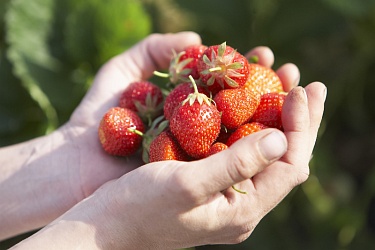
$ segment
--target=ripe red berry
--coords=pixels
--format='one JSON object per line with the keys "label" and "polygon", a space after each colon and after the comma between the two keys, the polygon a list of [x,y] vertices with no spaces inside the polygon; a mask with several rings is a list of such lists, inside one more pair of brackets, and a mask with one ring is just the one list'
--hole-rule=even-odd
{"label": "ripe red berry", "polygon": [[180,146],[177,141],[169,131],[164,131],[160,134],[151,142],[149,150],[149,162],[154,162],[158,161],[171,160],[188,161],[191,159]]}
{"label": "ripe red berry", "polygon": [[184,81],[188,81],[189,79],[189,75],[190,75],[195,79],[199,79],[200,75],[197,69],[197,63],[207,48],[207,46],[203,45],[193,45],[186,48],[180,53],[179,54],[177,63],[171,65],[169,69],[170,73],[170,75],[173,71],[176,76],[174,76]]}
{"label": "ripe red berry", "polygon": [[119,103],[119,107],[126,108],[136,111],[143,121],[148,122],[154,118],[161,115],[163,107],[163,95],[161,89],[156,85],[148,81],[136,81],[138,82],[133,82],[122,92]]}
{"label": "ripe red berry", "polygon": [[284,101],[285,101],[286,93],[282,92],[283,93],[266,93],[261,96],[260,103],[251,120],[253,121],[262,123],[269,127],[276,128],[281,130],[283,129],[281,117],[282,113],[282,109]]}
{"label": "ripe red berry", "polygon": [[175,85],[181,82],[189,81],[189,74],[195,79],[199,79],[200,75],[197,69],[197,63],[207,48],[207,46],[203,45],[192,45],[185,48],[184,50],[177,54],[173,50],[173,56],[170,63],[168,73],[162,73],[155,70],[154,74],[161,77],[169,78],[170,82]]}
{"label": "ripe red berry", "polygon": [[221,125],[220,124],[220,114],[215,105],[212,104],[206,95],[199,93],[194,80],[191,78],[194,88],[194,93],[190,94],[175,110],[170,120],[170,127],[171,131],[181,146],[187,153],[189,155],[197,159],[202,158],[206,156],[211,146],[215,141],[219,134]]}
{"label": "ripe red berry", "polygon": [[261,65],[253,63],[249,63],[249,76],[244,87],[255,93],[262,95],[266,93],[277,92],[284,92],[283,88],[282,83],[276,72],[271,69]]}
{"label": "ripe red berry", "polygon": [[[169,120],[173,113],[174,109],[178,106],[187,98],[189,94],[194,93],[194,89],[192,84],[190,83],[192,82],[185,82],[177,85],[168,95],[165,100],[164,105],[164,117],[168,120]],[[198,86],[197,88],[199,93],[202,93],[207,94],[207,91],[203,88]]]}
{"label": "ripe red berry", "polygon": [[230,146],[238,140],[246,136],[261,130],[267,128],[267,126],[263,124],[256,122],[250,122],[252,123],[247,123],[241,126],[234,131],[228,139],[227,141],[227,145]]}
{"label": "ripe red berry", "polygon": [[222,89],[233,88],[237,88],[243,86],[246,82],[248,78],[249,74],[248,62],[246,58],[241,54],[231,47],[226,45],[225,42],[220,45],[209,46],[204,53],[197,65],[198,71],[199,71],[202,82],[206,84],[208,88],[214,95]]}
{"label": "ripe red berry", "polygon": [[109,154],[117,156],[128,156],[133,154],[140,148],[142,141],[142,136],[134,132],[133,129],[144,133],[144,125],[140,117],[133,111],[129,109],[117,107],[114,107],[107,111],[103,117],[100,123],[98,131],[99,137],[100,142],[104,150]]}
{"label": "ripe red berry", "polygon": [[218,110],[221,112],[221,121],[224,126],[228,129],[234,129],[245,123],[250,120],[253,115],[259,104],[260,98],[258,95],[254,94],[246,89],[242,88],[235,89],[225,89],[218,92],[215,97],[214,100]]}
{"label": "ripe red berry", "polygon": [[209,156],[215,154],[224,150],[228,148],[229,147],[225,144],[221,142],[215,142],[211,147],[209,151],[207,156]]}

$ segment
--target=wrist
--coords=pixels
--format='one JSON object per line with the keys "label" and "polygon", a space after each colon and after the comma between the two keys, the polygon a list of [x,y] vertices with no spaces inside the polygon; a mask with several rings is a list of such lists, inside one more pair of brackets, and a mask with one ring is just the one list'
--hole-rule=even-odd
{"label": "wrist", "polygon": [[[37,229],[47,224],[70,208],[80,200],[82,196],[72,188],[72,181],[66,175],[71,175],[69,166],[75,161],[76,153],[72,151],[68,145],[70,143],[61,132],[62,131],[58,130],[50,134],[33,140],[0,149],[0,164],[2,167],[0,179],[1,188],[0,193],[4,206],[0,206],[0,238],[5,238],[13,236],[20,233]],[[68,149],[71,155],[67,158],[67,152]]]}
{"label": "wrist", "polygon": [[92,250],[99,249],[148,249],[138,237],[137,232],[132,226],[131,221],[124,220],[125,217],[129,218],[132,214],[123,208],[121,214],[114,214],[121,210],[116,207],[116,202],[111,193],[111,185],[115,184],[113,181],[104,185],[91,195],[77,204],[64,214],[35,234],[17,245],[20,249],[50,249],[51,244],[58,247],[55,249],[88,249]]}

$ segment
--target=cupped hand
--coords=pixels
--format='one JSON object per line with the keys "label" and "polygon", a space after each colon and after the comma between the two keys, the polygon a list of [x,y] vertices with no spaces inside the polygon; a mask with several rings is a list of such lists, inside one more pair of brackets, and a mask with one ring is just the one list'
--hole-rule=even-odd
{"label": "cupped hand", "polygon": [[[284,132],[274,129],[267,129],[240,139],[228,149],[207,158],[190,162],[164,161],[145,165],[102,187],[94,195],[101,200],[100,214],[106,214],[105,219],[94,222],[105,226],[98,226],[96,232],[97,242],[106,246],[111,242],[127,249],[174,249],[206,244],[227,244],[238,243],[248,238],[260,220],[284,198],[293,188],[306,180],[309,174],[309,163],[323,114],[326,89],[321,82],[313,82],[305,88],[299,87],[293,88],[286,98],[283,111]],[[248,194],[242,194],[229,187],[234,185]]]}
{"label": "cupped hand", "polygon": [[101,119],[106,112],[111,108],[119,105],[119,97],[128,84],[134,81],[143,80],[147,79],[152,76],[153,71],[163,69],[168,67],[172,54],[172,50],[180,51],[185,47],[194,44],[200,44],[201,40],[199,36],[192,32],[182,32],[177,34],[152,34],[127,51],[113,58],[103,66],[97,74],[90,89],[74,112],[67,124],[60,129],[66,137],[74,144],[75,153],[79,155],[76,166],[66,166],[69,170],[71,180],[70,182],[75,184],[76,196],[84,198],[88,196],[100,186],[110,180],[117,178],[142,164],[141,157],[137,156],[128,158],[114,157],[107,154],[103,151],[98,138],[98,127]]}
{"label": "cupped hand", "polygon": [[[71,183],[75,183],[78,197],[86,197],[107,181],[114,179],[142,165],[141,157],[137,155],[133,157],[123,158],[110,156],[103,151],[99,142],[97,134],[98,125],[105,112],[110,108],[118,105],[119,97],[128,84],[134,81],[148,79],[152,74],[154,70],[162,70],[168,67],[172,54],[172,49],[178,52],[187,46],[201,43],[201,38],[194,32],[182,32],[175,34],[152,34],[127,51],[113,58],[102,67],[95,78],[92,86],[73,114],[69,122],[60,129],[64,134],[74,145],[75,152],[78,156],[77,165],[73,166],[67,166],[72,179]],[[298,85],[299,73],[298,68],[292,64],[287,64],[279,68],[277,72],[284,85],[284,89],[288,91]],[[266,47],[256,47],[246,55],[250,57],[256,55],[259,59],[259,63],[268,67],[272,66],[274,59],[272,51]]]}

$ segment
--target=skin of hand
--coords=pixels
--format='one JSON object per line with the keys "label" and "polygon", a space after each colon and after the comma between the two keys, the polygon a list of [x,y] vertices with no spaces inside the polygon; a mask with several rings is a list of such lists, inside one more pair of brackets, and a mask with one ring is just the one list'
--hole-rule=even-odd
{"label": "skin of hand", "polygon": [[[167,161],[148,164],[128,172],[139,164],[130,160],[126,162],[103,155],[97,144],[90,149],[83,146],[90,142],[94,143],[94,135],[98,120],[108,107],[113,106],[125,79],[147,78],[155,68],[163,68],[167,62],[166,58],[158,62],[155,58],[150,61],[146,61],[137,57],[141,51],[150,55],[151,47],[160,48],[160,42],[168,37],[175,42],[189,38],[200,43],[197,35],[190,33],[173,35],[152,35],[134,48],[111,61],[99,72],[94,85],[73,116],[64,133],[71,133],[70,138],[79,140],[80,153],[84,159],[80,163],[80,184],[85,197],[91,193],[104,182],[126,173],[118,179],[108,182],[92,194],[33,236],[16,246],[23,249],[44,248],[53,243],[62,249],[82,246],[88,249],[174,249],[205,244],[238,243],[248,238],[260,220],[284,198],[293,188],[306,180],[309,174],[309,162],[323,114],[326,89],[321,82],[313,82],[304,88],[298,87],[299,75],[298,68],[292,64],[286,64],[277,70],[286,90],[291,92],[287,96],[283,109],[283,117],[284,133],[274,129],[267,129],[239,140],[227,150],[201,160],[190,162]],[[273,63],[273,53],[266,47],[256,47],[247,56],[257,55],[260,63],[270,67]],[[248,194],[241,194],[230,188],[233,184]],[[116,84],[108,90],[107,84]],[[145,64],[152,64],[149,69]]]}
{"label": "skin of hand", "polygon": [[[112,107],[118,105],[118,100],[121,93],[130,82],[147,79],[152,75],[154,70],[160,70],[168,67],[170,61],[172,48],[177,52],[189,45],[196,44],[201,44],[201,39],[196,33],[188,32],[182,32],[177,34],[153,34],[138,44],[128,51],[114,58],[105,65],[104,65],[95,78],[94,83],[82,102],[73,114],[68,124],[60,129],[73,143],[79,152],[79,165],[75,166],[75,171],[69,171],[74,174],[80,173],[79,180],[72,180],[71,183],[76,183],[81,186],[75,189],[83,192],[75,196],[86,197],[107,181],[116,178],[129,171],[141,165],[140,157],[131,157],[126,159],[120,158],[115,158],[107,155],[98,143],[97,136],[98,122],[107,110]],[[279,68],[277,72],[287,92],[299,84],[299,73],[298,69],[294,64],[288,63]],[[273,52],[267,47],[260,46],[255,48],[247,54],[248,57],[257,56],[260,64],[271,67],[274,61]]]}

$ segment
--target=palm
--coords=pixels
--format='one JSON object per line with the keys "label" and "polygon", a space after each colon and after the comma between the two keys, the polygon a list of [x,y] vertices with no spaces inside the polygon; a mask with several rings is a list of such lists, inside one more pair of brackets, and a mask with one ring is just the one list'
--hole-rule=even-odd
{"label": "palm", "polygon": [[[154,70],[164,69],[168,66],[173,49],[178,52],[188,45],[200,43],[200,39],[196,34],[188,33],[176,35],[153,35],[144,40],[128,51],[110,60],[98,73],[91,88],[79,106],[73,114],[67,126],[75,145],[78,145],[80,157],[79,165],[77,165],[78,171],[81,175],[81,186],[87,196],[108,180],[115,179],[141,165],[140,157],[136,156],[125,159],[110,156],[104,153],[98,141],[97,130],[99,122],[106,111],[110,108],[117,105],[121,93],[127,85],[133,81],[149,78]],[[285,89],[289,90],[297,84],[296,82],[291,80],[299,76],[298,71],[294,65],[287,65],[279,73],[284,85]],[[269,52],[269,49],[262,47],[253,50],[248,56],[256,55],[260,58],[260,62],[266,66],[272,66],[273,62],[273,54]]]}

